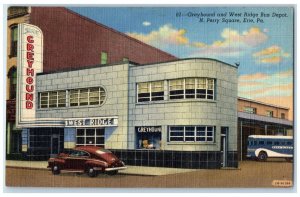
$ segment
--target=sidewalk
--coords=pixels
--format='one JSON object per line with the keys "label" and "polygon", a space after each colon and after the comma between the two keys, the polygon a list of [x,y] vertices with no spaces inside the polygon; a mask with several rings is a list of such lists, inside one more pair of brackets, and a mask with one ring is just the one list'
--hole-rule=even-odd
{"label": "sidewalk", "polygon": [[[127,169],[119,171],[119,174],[135,175],[154,176],[165,175],[181,173],[196,171],[198,170],[196,169],[185,169],[175,168],[155,167],[135,166],[128,166],[127,164]],[[6,160],[6,167],[22,168],[29,169],[48,170],[47,167],[48,164],[47,161],[22,161],[10,160]]]}

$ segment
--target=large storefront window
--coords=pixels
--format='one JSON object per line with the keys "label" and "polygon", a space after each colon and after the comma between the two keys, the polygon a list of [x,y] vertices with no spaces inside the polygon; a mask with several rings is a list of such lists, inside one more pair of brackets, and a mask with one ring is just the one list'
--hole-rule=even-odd
{"label": "large storefront window", "polygon": [[135,128],[136,132],[136,148],[139,149],[160,149],[161,147],[161,133],[162,127],[158,126],[143,126],[141,127],[137,127]]}
{"label": "large storefront window", "polygon": [[82,129],[77,129],[76,140],[76,145],[78,146],[82,146],[91,145],[104,147],[105,143],[105,129],[103,128],[80,128]]}
{"label": "large storefront window", "polygon": [[170,80],[169,83],[169,98],[172,99],[207,99],[214,100],[214,98],[215,80],[210,78],[186,78],[184,79],[178,79]]}
{"label": "large storefront window", "polygon": [[35,129],[30,129],[29,136],[29,148],[30,150],[29,155],[32,156],[44,156],[46,157],[52,154],[57,154],[63,149],[64,145],[64,129],[62,128],[33,128]]}
{"label": "large storefront window", "polygon": [[163,100],[164,100],[164,81],[154,81],[156,82],[152,82],[138,83],[138,102],[154,101]]}
{"label": "large storefront window", "polygon": [[213,126],[170,126],[169,128],[168,137],[169,137],[168,141],[171,142],[214,142],[214,138],[215,134],[214,132],[215,130]]}

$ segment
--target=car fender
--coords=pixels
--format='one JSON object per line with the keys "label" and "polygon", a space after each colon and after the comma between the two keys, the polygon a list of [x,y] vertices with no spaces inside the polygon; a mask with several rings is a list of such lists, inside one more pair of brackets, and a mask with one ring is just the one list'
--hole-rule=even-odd
{"label": "car fender", "polygon": [[62,166],[65,164],[65,159],[57,158],[52,162],[55,164]]}

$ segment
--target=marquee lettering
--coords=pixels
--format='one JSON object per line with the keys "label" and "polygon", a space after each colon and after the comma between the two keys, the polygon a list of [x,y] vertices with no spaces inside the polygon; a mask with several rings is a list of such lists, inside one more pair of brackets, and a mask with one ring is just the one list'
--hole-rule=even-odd
{"label": "marquee lettering", "polygon": [[25,95],[26,105],[26,109],[32,109],[33,107],[34,99],[33,101],[34,95],[33,93],[34,91],[33,79],[34,75],[34,69],[32,68],[34,61],[34,53],[33,48],[34,50],[34,45],[31,43],[34,43],[34,37],[30,35],[28,35],[26,41],[27,39],[27,48],[26,46],[27,51],[26,56],[27,60],[27,64],[28,68],[26,68],[26,76],[27,74],[26,83],[26,91],[27,91]]}

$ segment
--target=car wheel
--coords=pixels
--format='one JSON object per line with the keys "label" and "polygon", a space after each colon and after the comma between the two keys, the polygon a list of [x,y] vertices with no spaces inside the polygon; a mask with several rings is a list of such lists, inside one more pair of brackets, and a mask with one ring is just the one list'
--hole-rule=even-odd
{"label": "car wheel", "polygon": [[265,152],[260,152],[258,156],[258,160],[261,161],[266,161],[268,156],[267,157],[267,153]]}
{"label": "car wheel", "polygon": [[55,176],[56,175],[60,174],[60,167],[59,166],[55,164],[55,166],[54,164],[52,168],[52,172]]}
{"label": "car wheel", "polygon": [[93,167],[89,167],[87,170],[87,173],[89,177],[96,177],[98,175],[97,171],[95,171]]}
{"label": "car wheel", "polygon": [[105,173],[111,176],[116,175],[118,172],[118,170],[114,170],[116,171],[108,171]]}

